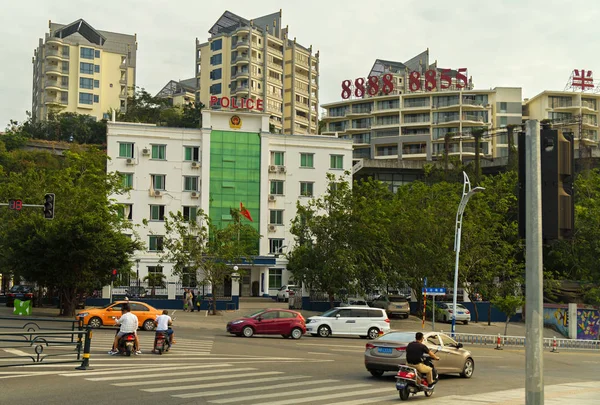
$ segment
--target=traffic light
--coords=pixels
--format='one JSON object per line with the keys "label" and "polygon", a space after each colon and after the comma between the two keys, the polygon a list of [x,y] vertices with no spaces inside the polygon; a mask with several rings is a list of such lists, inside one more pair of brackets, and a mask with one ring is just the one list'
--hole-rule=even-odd
{"label": "traffic light", "polygon": [[9,209],[18,211],[22,210],[22,200],[18,199],[10,199],[9,202]]}
{"label": "traffic light", "polygon": [[111,274],[111,278],[113,282],[116,280],[117,274],[117,269],[112,269]]}
{"label": "traffic light", "polygon": [[46,193],[44,199],[44,218],[47,219],[52,219],[54,218],[55,198],[55,194],[53,193]]}

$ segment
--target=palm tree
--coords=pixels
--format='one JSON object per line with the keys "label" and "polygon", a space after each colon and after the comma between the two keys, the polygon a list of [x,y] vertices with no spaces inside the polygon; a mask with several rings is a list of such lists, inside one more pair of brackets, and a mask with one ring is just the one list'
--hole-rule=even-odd
{"label": "palm tree", "polygon": [[145,276],[143,280],[147,282],[148,282],[148,286],[151,287],[151,296],[154,297],[155,295],[155,291],[156,287],[164,288],[165,286],[165,282],[166,276],[161,272],[153,272]]}

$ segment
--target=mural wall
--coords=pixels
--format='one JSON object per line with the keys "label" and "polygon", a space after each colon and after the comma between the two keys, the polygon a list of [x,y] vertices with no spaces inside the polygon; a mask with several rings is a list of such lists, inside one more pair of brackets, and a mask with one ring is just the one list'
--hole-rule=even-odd
{"label": "mural wall", "polygon": [[600,340],[600,311],[596,309],[582,309],[577,309],[577,339],[594,340]]}
{"label": "mural wall", "polygon": [[564,336],[568,338],[568,305],[550,305],[546,304],[544,307],[544,325],[552,328],[556,330]]}
{"label": "mural wall", "polygon": [[595,308],[577,308],[576,326],[577,336],[569,336],[569,326],[568,305],[564,304],[544,304],[544,325],[554,329],[566,337],[575,338],[585,340],[600,340],[600,310]]}

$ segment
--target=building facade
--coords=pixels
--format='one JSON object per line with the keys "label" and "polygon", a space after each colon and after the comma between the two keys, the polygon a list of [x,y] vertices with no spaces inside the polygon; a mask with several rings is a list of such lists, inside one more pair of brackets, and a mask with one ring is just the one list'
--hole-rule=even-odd
{"label": "building facade", "polygon": [[447,151],[449,155],[469,158],[475,155],[475,140],[471,133],[474,128],[486,128],[488,135],[481,140],[481,156],[492,158],[508,155],[508,144],[505,127],[510,124],[521,124],[521,89],[502,87],[486,90],[475,90],[471,80],[462,73],[463,69],[455,71],[437,68],[437,62],[429,65],[429,52],[425,51],[405,63],[377,60],[365,82],[370,77],[379,78],[380,89],[384,76],[389,75],[390,87],[386,92],[379,91],[370,96],[368,86],[361,96],[357,98],[357,86],[350,86],[351,82],[342,85],[342,89],[348,90],[346,100],[322,105],[325,110],[323,135],[335,135],[354,140],[354,159],[393,159],[434,160],[442,157]]}
{"label": "building facade", "polygon": [[137,36],[97,30],[82,19],[66,25],[49,22],[49,31],[39,43],[32,59],[33,68],[32,112],[34,119],[45,120],[50,112],[71,112],[90,115],[99,119],[107,118],[106,114],[111,109],[125,111],[129,91],[135,87]]}
{"label": "building facade", "polygon": [[169,100],[169,104],[173,106],[180,106],[194,104],[197,90],[196,83],[197,82],[196,78],[191,78],[189,79],[181,80],[179,81],[171,80],[157,93],[156,97]]}
{"label": "building facade", "polygon": [[219,100],[226,98],[263,100],[263,111],[270,116],[269,123],[275,133],[316,134],[318,123],[319,53],[314,53],[312,47],[305,47],[289,36],[289,28],[281,26],[281,11],[254,19],[247,20],[228,11],[224,13],[209,31],[210,36],[207,42],[201,42],[196,38],[196,72],[198,92],[197,99],[206,106],[212,108],[221,108],[221,102],[211,102],[211,96]]}
{"label": "building facade", "polygon": [[[286,284],[290,278],[284,256],[293,247],[294,240],[289,227],[296,214],[296,202],[309,200],[326,192],[327,186],[326,173],[342,174],[352,166],[352,142],[328,136],[311,136],[274,134],[261,130],[268,127],[269,116],[264,114],[218,111],[204,111],[202,129],[167,128],[144,124],[109,122],[107,144],[109,160],[107,171],[121,173],[125,185],[131,188],[128,194],[113,196],[123,208],[123,215],[136,225],[137,233],[146,246],[146,250],[137,252],[140,279],[150,272],[163,272],[169,281],[179,281],[172,274],[172,266],[168,263],[159,264],[165,217],[171,212],[181,211],[186,217],[194,219],[199,208],[207,213],[214,222],[223,226],[232,220],[230,210],[243,202],[253,218],[253,224],[261,235],[259,253],[252,265],[238,264],[244,272],[240,282],[241,296],[274,296],[279,287]],[[214,287],[217,293],[227,294],[231,286],[230,282]]]}

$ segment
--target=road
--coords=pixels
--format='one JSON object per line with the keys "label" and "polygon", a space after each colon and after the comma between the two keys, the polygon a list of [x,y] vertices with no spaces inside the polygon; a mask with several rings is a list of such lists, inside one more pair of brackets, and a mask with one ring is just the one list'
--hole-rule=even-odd
{"label": "road", "polygon": [[[74,370],[74,364],[0,368],[0,384],[3,398],[20,398],[20,402],[52,404],[107,404],[122,403],[141,404],[162,401],[172,404],[258,404],[266,405],[305,404],[382,404],[399,402],[392,373],[376,379],[365,371],[362,356],[365,340],[357,338],[328,338],[304,337],[297,341],[278,337],[254,337],[249,339],[230,336],[220,330],[177,328],[176,343],[172,351],[161,356],[149,353],[153,334],[140,332],[143,355],[128,358],[107,355],[115,332],[110,330],[95,330],[92,341],[91,370],[84,371]],[[433,398],[447,398],[520,388],[524,387],[525,350],[504,348],[501,352],[492,348],[471,346],[476,365],[474,377],[468,380],[455,376],[443,376],[428,404],[439,403]],[[545,382],[547,386],[555,384],[595,382],[600,353],[562,352],[545,354]],[[427,399],[421,394],[411,399],[415,402]],[[590,388],[600,394],[600,386],[595,385]]]}

